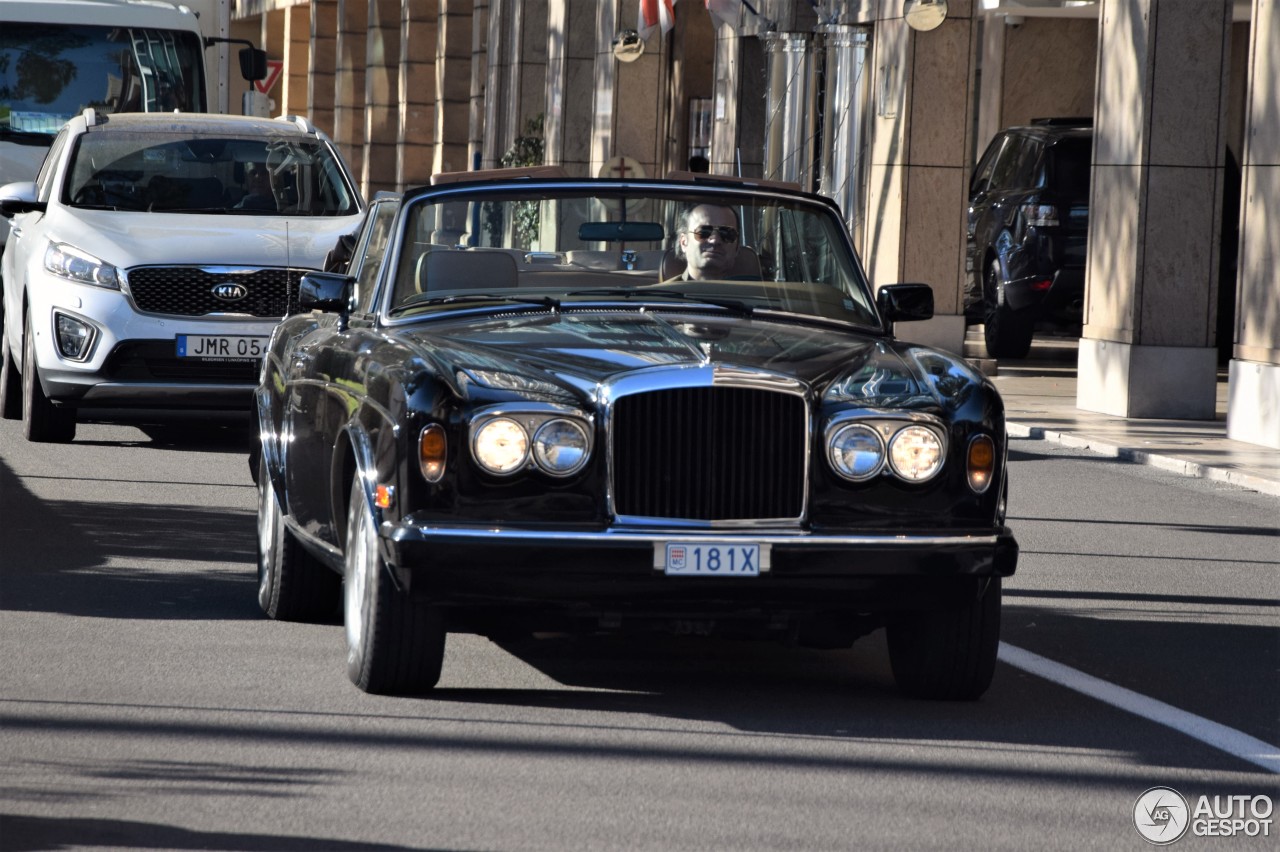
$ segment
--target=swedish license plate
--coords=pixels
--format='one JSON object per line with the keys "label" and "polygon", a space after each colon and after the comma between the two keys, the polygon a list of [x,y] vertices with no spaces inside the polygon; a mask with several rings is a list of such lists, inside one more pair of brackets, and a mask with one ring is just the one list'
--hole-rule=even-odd
{"label": "swedish license plate", "polygon": [[749,542],[708,541],[695,543],[660,542],[655,544],[655,565],[669,576],[709,576],[742,577],[757,576],[762,572],[769,570],[769,545]]}
{"label": "swedish license plate", "polygon": [[266,351],[268,338],[259,336],[199,335],[178,335],[176,339],[177,357],[207,360],[259,360]]}

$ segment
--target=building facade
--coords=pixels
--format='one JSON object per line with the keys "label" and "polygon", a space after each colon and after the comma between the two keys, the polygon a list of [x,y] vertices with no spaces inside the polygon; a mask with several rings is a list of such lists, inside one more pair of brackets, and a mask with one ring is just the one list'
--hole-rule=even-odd
{"label": "building facade", "polygon": [[[1220,335],[1230,335],[1228,436],[1280,450],[1280,84],[1280,0],[755,0],[751,2],[677,0],[671,30],[639,33],[639,0],[234,0],[232,35],[260,42],[283,68],[278,81],[254,103],[257,110],[308,116],[340,145],[368,194],[429,183],[432,174],[540,160],[576,174],[660,175],[691,168],[798,183],[837,199],[874,284],[922,280],[934,286],[938,316],[912,332],[923,342],[963,351],[967,195],[974,159],[998,129],[1048,115],[1093,116],[1095,135],[1085,312],[1078,367],[1078,407],[1125,417],[1213,419]],[[915,3],[945,16],[931,29],[912,28],[903,13]],[[1234,287],[1234,318],[1219,324],[1220,287]]]}

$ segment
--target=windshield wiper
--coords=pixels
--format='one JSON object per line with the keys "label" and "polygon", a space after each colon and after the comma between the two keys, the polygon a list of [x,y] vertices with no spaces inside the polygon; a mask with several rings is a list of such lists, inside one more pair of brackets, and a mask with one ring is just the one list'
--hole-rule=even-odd
{"label": "windshield wiper", "polygon": [[159,213],[206,214],[226,214],[230,212],[227,208],[219,206],[220,207],[173,207],[151,208],[149,212]]}
{"label": "windshield wiper", "polygon": [[748,316],[752,315],[755,308],[742,301],[702,295],[667,289],[614,289],[602,288],[596,289],[570,291],[567,296],[592,296],[615,297],[627,299],[637,298],[646,299],[656,297],[694,303],[700,303],[718,307]]}
{"label": "windshield wiper", "polygon": [[0,125],[0,138],[21,145],[42,145],[49,148],[56,134],[34,131],[30,131],[13,128],[7,125]]}
{"label": "windshield wiper", "polygon": [[541,306],[559,309],[561,302],[557,299],[546,296],[521,296],[478,293],[476,294],[458,294],[431,297],[423,294],[410,298],[390,312],[393,316],[411,309],[426,306],[474,302],[493,302]]}

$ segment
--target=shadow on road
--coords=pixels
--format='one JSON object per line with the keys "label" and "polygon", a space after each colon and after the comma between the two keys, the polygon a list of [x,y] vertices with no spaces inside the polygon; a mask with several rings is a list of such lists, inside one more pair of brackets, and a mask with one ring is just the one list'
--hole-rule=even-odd
{"label": "shadow on road", "polygon": [[168,825],[113,819],[42,817],[0,814],[0,850],[7,852],[34,852],[41,850],[103,847],[137,849],[192,850],[229,850],[233,852],[256,852],[332,850],[331,852],[417,849],[404,846],[341,841],[316,837],[296,837],[216,831],[212,832],[196,831]]}
{"label": "shadow on road", "polygon": [[[174,505],[37,499],[0,459],[0,512],[6,531],[0,565],[0,610],[57,612],[62,614],[127,619],[257,619],[255,600],[256,533],[253,512],[221,508],[211,509]],[[172,562],[235,563],[245,569],[232,572],[184,570],[160,567]]]}

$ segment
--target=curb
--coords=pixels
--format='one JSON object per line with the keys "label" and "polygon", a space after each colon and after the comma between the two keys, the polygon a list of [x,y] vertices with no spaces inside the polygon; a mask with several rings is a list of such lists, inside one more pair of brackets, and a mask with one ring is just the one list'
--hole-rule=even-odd
{"label": "curb", "polygon": [[1017,422],[1007,422],[1006,426],[1009,437],[1036,440],[1044,440],[1064,446],[1085,449],[1095,453],[1129,463],[1143,464],[1180,475],[1221,482],[1280,498],[1280,482],[1265,478],[1243,471],[1213,466],[1175,457],[1119,445],[1103,439],[1087,437]]}

